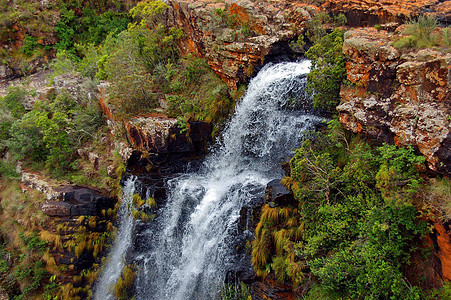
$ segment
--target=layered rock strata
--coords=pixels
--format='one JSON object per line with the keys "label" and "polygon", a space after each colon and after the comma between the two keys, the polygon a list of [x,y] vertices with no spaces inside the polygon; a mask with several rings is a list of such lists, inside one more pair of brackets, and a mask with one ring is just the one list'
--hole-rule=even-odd
{"label": "layered rock strata", "polygon": [[451,171],[451,136],[450,132],[451,98],[450,86],[451,82],[451,54],[429,49],[407,51],[402,53],[390,45],[395,35],[386,31],[378,31],[373,28],[362,28],[346,32],[343,51],[347,58],[347,78],[351,84],[341,86],[341,103],[337,108],[341,121],[345,128],[360,133],[364,133],[386,142],[394,142],[400,146],[412,145],[424,155],[431,169],[450,175]]}
{"label": "layered rock strata", "polygon": [[347,17],[349,26],[372,26],[376,24],[382,24],[391,23],[393,28],[412,18],[424,13],[433,14],[445,23],[451,20],[451,6],[438,0],[402,1],[368,0],[357,0],[325,1],[319,6],[310,5],[308,1],[269,1],[243,0],[228,2],[205,0],[200,1],[188,0],[172,0],[167,2],[170,6],[164,17],[160,21],[164,21],[169,26],[183,28],[184,36],[179,45],[185,54],[192,53],[205,57],[212,68],[231,88],[235,88],[241,82],[252,76],[255,69],[278,56],[292,56],[296,54],[289,46],[289,41],[302,34],[305,29],[306,22],[318,13],[322,11],[335,16],[342,12]]}

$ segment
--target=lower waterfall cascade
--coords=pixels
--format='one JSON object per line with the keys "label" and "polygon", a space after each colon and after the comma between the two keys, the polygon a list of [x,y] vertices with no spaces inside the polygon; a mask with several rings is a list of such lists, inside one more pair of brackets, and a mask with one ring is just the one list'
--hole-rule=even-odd
{"label": "lower waterfall cascade", "polygon": [[97,287],[94,299],[101,300],[115,299],[111,291],[112,288],[119,278],[125,263],[125,256],[130,247],[132,239],[131,235],[132,235],[134,225],[131,207],[133,200],[133,196],[135,192],[135,185],[136,177],[131,176],[125,181],[122,193],[120,207],[118,214],[119,223],[118,234],[110,252],[107,263],[99,279],[99,283]]}
{"label": "lower waterfall cascade", "polygon": [[[267,65],[251,80],[245,95],[237,105],[234,114],[223,131],[220,141],[198,170],[184,173],[166,182],[167,200],[159,209],[151,227],[140,234],[140,250],[133,254],[133,263],[137,268],[135,287],[135,299],[217,299],[224,282],[227,268],[233,263],[233,249],[230,237],[236,230],[241,208],[255,195],[264,195],[266,185],[270,180],[284,177],[281,162],[289,159],[294,149],[301,145],[304,133],[323,119],[309,112],[308,106],[309,97],[305,91],[306,77],[310,68],[310,61],[305,60],[298,62],[289,62]],[[120,223],[118,236],[110,254],[109,259],[95,289],[95,299],[113,299],[111,288],[119,277],[124,264],[125,254],[132,244],[133,218],[127,210],[133,194],[134,178],[130,177],[125,183],[119,216]]]}

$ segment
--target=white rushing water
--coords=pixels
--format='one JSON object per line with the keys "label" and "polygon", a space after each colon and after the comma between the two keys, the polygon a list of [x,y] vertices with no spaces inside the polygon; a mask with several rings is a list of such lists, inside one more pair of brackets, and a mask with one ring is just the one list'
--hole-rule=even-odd
{"label": "white rushing water", "polygon": [[[136,299],[175,300],[202,299],[217,299],[219,291],[224,281],[227,268],[233,261],[233,252],[230,242],[236,232],[241,208],[254,196],[262,196],[267,183],[272,179],[283,177],[280,161],[290,159],[293,149],[300,146],[305,131],[321,119],[305,111],[290,109],[297,98],[305,98],[305,77],[310,67],[309,60],[295,63],[283,63],[265,66],[250,83],[246,94],[236,107],[235,113],[223,132],[221,141],[216,149],[205,161],[199,171],[181,175],[167,182],[168,198],[165,206],[160,208],[155,219],[147,231],[141,232],[135,243],[139,243],[140,247],[134,254],[134,263],[138,268],[136,283]],[[129,179],[125,184],[120,213],[120,223],[119,234],[111,252],[109,261],[98,283],[95,299],[109,299],[111,287],[119,277],[124,264],[124,255],[131,246],[133,223],[129,208],[133,194],[133,179]]]}
{"label": "white rushing water", "polygon": [[227,237],[236,230],[240,210],[252,196],[263,193],[266,185],[271,179],[283,177],[280,162],[289,158],[293,154],[292,149],[301,145],[303,132],[321,119],[308,113],[289,109],[295,97],[304,96],[305,76],[309,71],[310,61],[294,63],[282,63],[264,67],[250,83],[246,94],[241,102],[237,104],[236,111],[223,133],[220,145],[205,161],[200,171],[183,175],[168,182],[169,194],[167,204],[159,210],[155,226],[145,234],[145,250],[136,258],[141,268],[136,281],[137,299],[166,299],[175,300],[198,299],[217,299],[219,289],[224,281],[226,268],[232,257]]}
{"label": "white rushing water", "polygon": [[120,207],[118,212],[119,224],[118,233],[104,269],[98,281],[95,296],[95,300],[102,300],[115,299],[113,291],[115,283],[116,283],[120,276],[125,263],[125,256],[131,244],[134,221],[131,209],[133,202],[133,196],[135,192],[135,185],[136,177],[131,176],[126,180],[122,191]]}

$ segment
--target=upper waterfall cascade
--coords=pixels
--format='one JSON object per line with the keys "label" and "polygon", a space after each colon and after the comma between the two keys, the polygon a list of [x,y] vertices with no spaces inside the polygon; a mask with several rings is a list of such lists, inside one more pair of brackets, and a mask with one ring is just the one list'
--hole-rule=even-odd
{"label": "upper waterfall cascade", "polygon": [[[229,235],[236,231],[241,208],[255,195],[263,195],[267,183],[272,179],[283,177],[283,172],[279,162],[289,159],[294,148],[299,147],[302,142],[303,133],[322,120],[304,110],[292,109],[293,104],[301,98],[306,99],[305,87],[306,77],[310,67],[310,61],[266,65],[250,83],[246,94],[236,107],[235,113],[224,130],[218,146],[205,160],[199,171],[183,174],[167,182],[168,198],[166,204],[160,208],[151,229],[141,234],[138,242],[143,244],[141,253],[135,253],[135,264],[139,267],[136,282],[136,299],[216,299],[225,277],[225,271],[233,258]],[[121,237],[118,243],[127,243],[126,239]]]}

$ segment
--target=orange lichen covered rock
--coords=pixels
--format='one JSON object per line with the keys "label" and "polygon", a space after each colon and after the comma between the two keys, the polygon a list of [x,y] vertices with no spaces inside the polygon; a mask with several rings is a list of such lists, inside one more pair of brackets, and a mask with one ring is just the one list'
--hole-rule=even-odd
{"label": "orange lichen covered rock", "polygon": [[251,0],[229,3],[206,0],[197,1],[189,0],[167,1],[170,6],[166,16],[167,25],[182,27],[184,31],[184,36],[179,45],[183,55],[191,53],[205,57],[212,68],[231,88],[236,88],[238,83],[243,82],[253,74],[254,70],[275,56],[282,55],[291,55],[295,52],[289,48],[289,42],[304,31],[306,21],[315,13],[319,12],[318,8],[306,4],[301,1],[273,1],[269,2]]}
{"label": "orange lichen covered rock", "polygon": [[343,50],[347,58],[347,79],[353,84],[344,86],[341,90],[341,104],[336,108],[339,112],[341,121],[346,128],[355,132],[362,132],[388,142],[396,142],[399,146],[414,145],[426,158],[430,167],[434,170],[449,174],[451,169],[451,135],[450,131],[451,99],[450,85],[451,79],[451,54],[430,49],[416,50],[401,55],[394,47],[390,46],[393,34],[383,31],[378,31],[372,28],[362,28],[346,32]]}
{"label": "orange lichen covered rock", "polygon": [[380,24],[393,22],[402,23],[412,17],[414,17],[422,13],[441,2],[438,0],[342,0],[338,1],[332,0],[326,0],[322,6],[322,9],[334,14],[344,13],[348,20],[350,26],[372,26],[376,24]]}
{"label": "orange lichen covered rock", "polygon": [[441,264],[441,274],[443,279],[451,280],[451,238],[449,230],[449,227],[447,231],[443,224],[438,223],[434,225],[437,233],[436,243],[437,241],[438,251],[437,256],[439,257]]}

